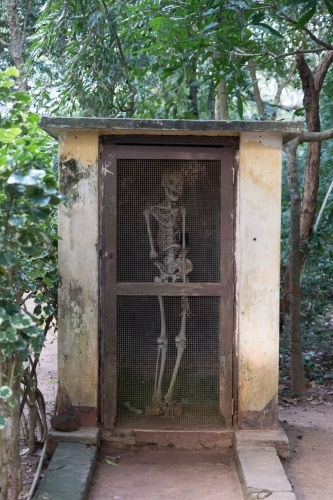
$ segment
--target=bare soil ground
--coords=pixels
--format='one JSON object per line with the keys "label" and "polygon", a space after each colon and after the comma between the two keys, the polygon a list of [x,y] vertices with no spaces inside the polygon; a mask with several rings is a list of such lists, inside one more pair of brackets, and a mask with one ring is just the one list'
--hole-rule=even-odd
{"label": "bare soil ground", "polygon": [[290,457],[282,462],[293,487],[298,500],[333,500],[333,476],[332,472],[333,454],[333,388],[327,387],[321,387],[308,390],[308,396],[314,398],[310,401],[301,402],[296,405],[287,403],[279,408],[279,418],[289,438],[291,452]]}
{"label": "bare soil ground", "polygon": [[[124,452],[102,449],[90,494],[89,500],[104,500],[113,498],[142,500],[176,498],[180,500],[241,500],[242,496],[238,485],[233,460],[230,455],[213,452],[179,452],[172,450],[159,451],[151,450],[143,452]],[[290,458],[282,461],[298,500],[333,500],[333,476],[332,472],[333,454],[333,384],[308,388],[308,401],[302,402],[295,401],[291,398],[280,398],[279,415],[283,426],[289,438],[291,450]],[[52,415],[55,397],[57,374],[57,343],[51,335],[43,350],[38,371],[38,382],[46,400],[48,417]],[[36,458],[24,455],[24,482],[26,491],[31,484]],[[108,464],[106,460],[115,462],[117,465]]]}

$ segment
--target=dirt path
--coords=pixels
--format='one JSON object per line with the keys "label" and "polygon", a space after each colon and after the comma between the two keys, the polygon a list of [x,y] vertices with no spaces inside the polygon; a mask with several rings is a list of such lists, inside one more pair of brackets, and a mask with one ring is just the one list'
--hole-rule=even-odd
{"label": "dirt path", "polygon": [[333,436],[333,406],[327,406],[332,402],[332,397],[326,397],[331,401],[324,401],[319,405],[311,405],[312,402],[300,403],[296,406],[285,407],[280,409],[279,415],[290,442],[291,454],[289,459],[282,461],[288,476],[294,488],[295,493],[298,500],[333,500],[333,476],[332,472]]}
{"label": "dirt path", "polygon": [[38,386],[41,390],[44,396],[46,407],[47,419],[49,420],[53,414],[56,395],[57,387],[57,350],[58,346],[57,337],[53,332],[49,332],[40,356],[40,360],[37,368]]}

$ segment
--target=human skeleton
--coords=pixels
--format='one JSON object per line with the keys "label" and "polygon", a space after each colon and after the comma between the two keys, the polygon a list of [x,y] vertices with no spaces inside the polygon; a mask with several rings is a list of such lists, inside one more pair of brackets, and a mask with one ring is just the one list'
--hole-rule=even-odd
{"label": "human skeleton", "polygon": [[[150,217],[155,218],[158,224],[157,245],[160,254],[164,257],[162,262],[156,260],[154,263],[159,270],[160,274],[154,278],[155,282],[188,282],[188,275],[193,269],[191,261],[186,258],[187,250],[185,242],[185,227],[186,209],[177,204],[182,194],[183,186],[183,175],[179,172],[167,171],[163,174],[161,184],[165,191],[166,198],[161,204],[147,208],[144,212],[150,244],[150,259],[157,259],[158,255],[154,245],[150,223]],[[168,341],[166,331],[166,325],[163,298],[159,294],[158,298],[160,307],[161,329],[160,334],[157,340],[158,349],[155,374],[154,391],[152,401],[157,413],[167,415],[174,414],[169,410],[175,403],[172,398],[175,383],[182,356],[186,346],[186,319],[189,314],[188,298],[184,296],[181,300],[181,327],[179,333],[175,338],[177,353],[175,365],[167,393],[162,397],[161,389],[166,357]],[[181,231],[178,229],[181,221]]]}

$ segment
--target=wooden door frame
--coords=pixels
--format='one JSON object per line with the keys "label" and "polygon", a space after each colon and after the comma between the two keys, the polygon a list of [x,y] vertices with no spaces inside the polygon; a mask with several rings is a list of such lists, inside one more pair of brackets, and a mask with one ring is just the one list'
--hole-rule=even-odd
{"label": "wooden door frame", "polygon": [[[121,137],[103,136],[101,140],[100,169],[100,420],[105,429],[113,429],[116,415],[117,395],[117,295],[146,295],[149,287],[149,295],[220,296],[220,412],[226,420],[226,428],[231,428],[233,421],[233,401],[237,400],[235,392],[237,378],[233,375],[236,365],[234,357],[235,325],[234,303],[235,299],[235,257],[234,259],[237,166],[236,155],[238,144],[234,139],[218,137],[218,145],[211,140],[206,146],[205,137],[185,142],[183,137],[158,137],[144,136]],[[230,210],[229,217],[221,217],[220,263],[221,277],[220,283],[117,283],[116,271],[117,267],[116,242],[117,218],[117,159],[156,159],[156,154],[161,153],[161,147],[163,152],[163,159],[203,159],[226,159],[224,175],[221,175],[221,196]],[[222,313],[229,310],[229,314]]]}

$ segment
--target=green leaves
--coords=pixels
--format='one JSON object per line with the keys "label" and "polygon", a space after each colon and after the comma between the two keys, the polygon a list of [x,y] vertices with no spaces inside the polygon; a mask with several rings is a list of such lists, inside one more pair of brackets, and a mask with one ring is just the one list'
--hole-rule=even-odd
{"label": "green leaves", "polygon": [[324,0],[324,3],[330,15],[333,15],[333,2],[330,0]]}
{"label": "green leaves", "polygon": [[31,169],[26,173],[28,174],[23,175],[19,172],[13,172],[9,177],[7,181],[7,184],[21,184],[26,186],[30,186],[38,184],[39,180],[43,178],[46,174],[44,170]]}
{"label": "green leaves", "polygon": [[282,34],[267,24],[265,23],[259,23],[253,26],[257,27],[256,28],[260,29],[265,32],[272,34],[272,35],[281,39],[283,39],[283,38]]}
{"label": "green leaves", "polygon": [[14,251],[9,248],[4,248],[6,249],[0,250],[0,266],[7,268],[13,267],[16,261],[16,256]]}
{"label": "green leaves", "polygon": [[117,463],[112,459],[106,458],[105,460],[107,464],[108,465],[117,466]]}
{"label": "green leaves", "polygon": [[13,77],[18,78],[19,76],[19,70],[16,68],[14,67],[10,67],[5,70],[4,75],[8,77]]}
{"label": "green leaves", "polygon": [[[38,128],[39,115],[29,111],[30,97],[28,93],[15,91],[13,78],[19,76],[15,68],[0,73],[0,93],[3,111],[0,117],[0,275],[0,350],[3,363],[14,358],[24,360],[32,352],[39,352],[42,339],[42,333],[38,325],[43,323],[46,316],[52,311],[57,280],[57,268],[55,264],[56,213],[53,207],[60,203],[61,198],[57,193],[57,183],[50,152],[50,138]],[[20,300],[23,306],[26,295],[43,305],[33,318],[18,307]],[[2,388],[2,394],[7,397],[6,389]]]}
{"label": "green leaves", "polygon": [[[314,6],[311,8],[301,16],[296,25],[297,28],[300,28],[307,24],[314,15],[316,11],[316,7]],[[313,2],[310,3],[313,4]]]}
{"label": "green leaves", "polygon": [[213,22],[211,23],[210,23],[204,27],[202,31],[205,32],[211,30],[213,28],[214,28],[220,24],[217,22]]}
{"label": "green leaves", "polygon": [[3,399],[8,399],[12,394],[12,390],[7,386],[4,386],[0,387],[0,398]]}
{"label": "green leaves", "polygon": [[31,99],[28,93],[26,92],[22,92],[18,91],[14,94],[13,98],[17,101],[21,102],[23,104],[29,104],[31,103]]}
{"label": "green leaves", "polygon": [[0,415],[0,431],[4,429],[5,429],[7,421],[6,417],[2,415]]}
{"label": "green leaves", "polygon": [[10,323],[13,328],[18,329],[25,329],[31,326],[34,326],[34,323],[32,319],[28,315],[20,313],[18,313],[10,317]]}
{"label": "green leaves", "polygon": [[8,219],[8,223],[12,226],[18,226],[23,224],[25,220],[25,215],[13,214]]}
{"label": "green leaves", "polygon": [[43,281],[47,286],[51,288],[53,287],[53,283],[52,279],[46,276],[43,279]]}
{"label": "green leaves", "polygon": [[0,128],[0,142],[6,143],[10,143],[14,142],[16,138],[20,135],[22,131],[19,127],[13,127],[8,129],[4,128]]}

